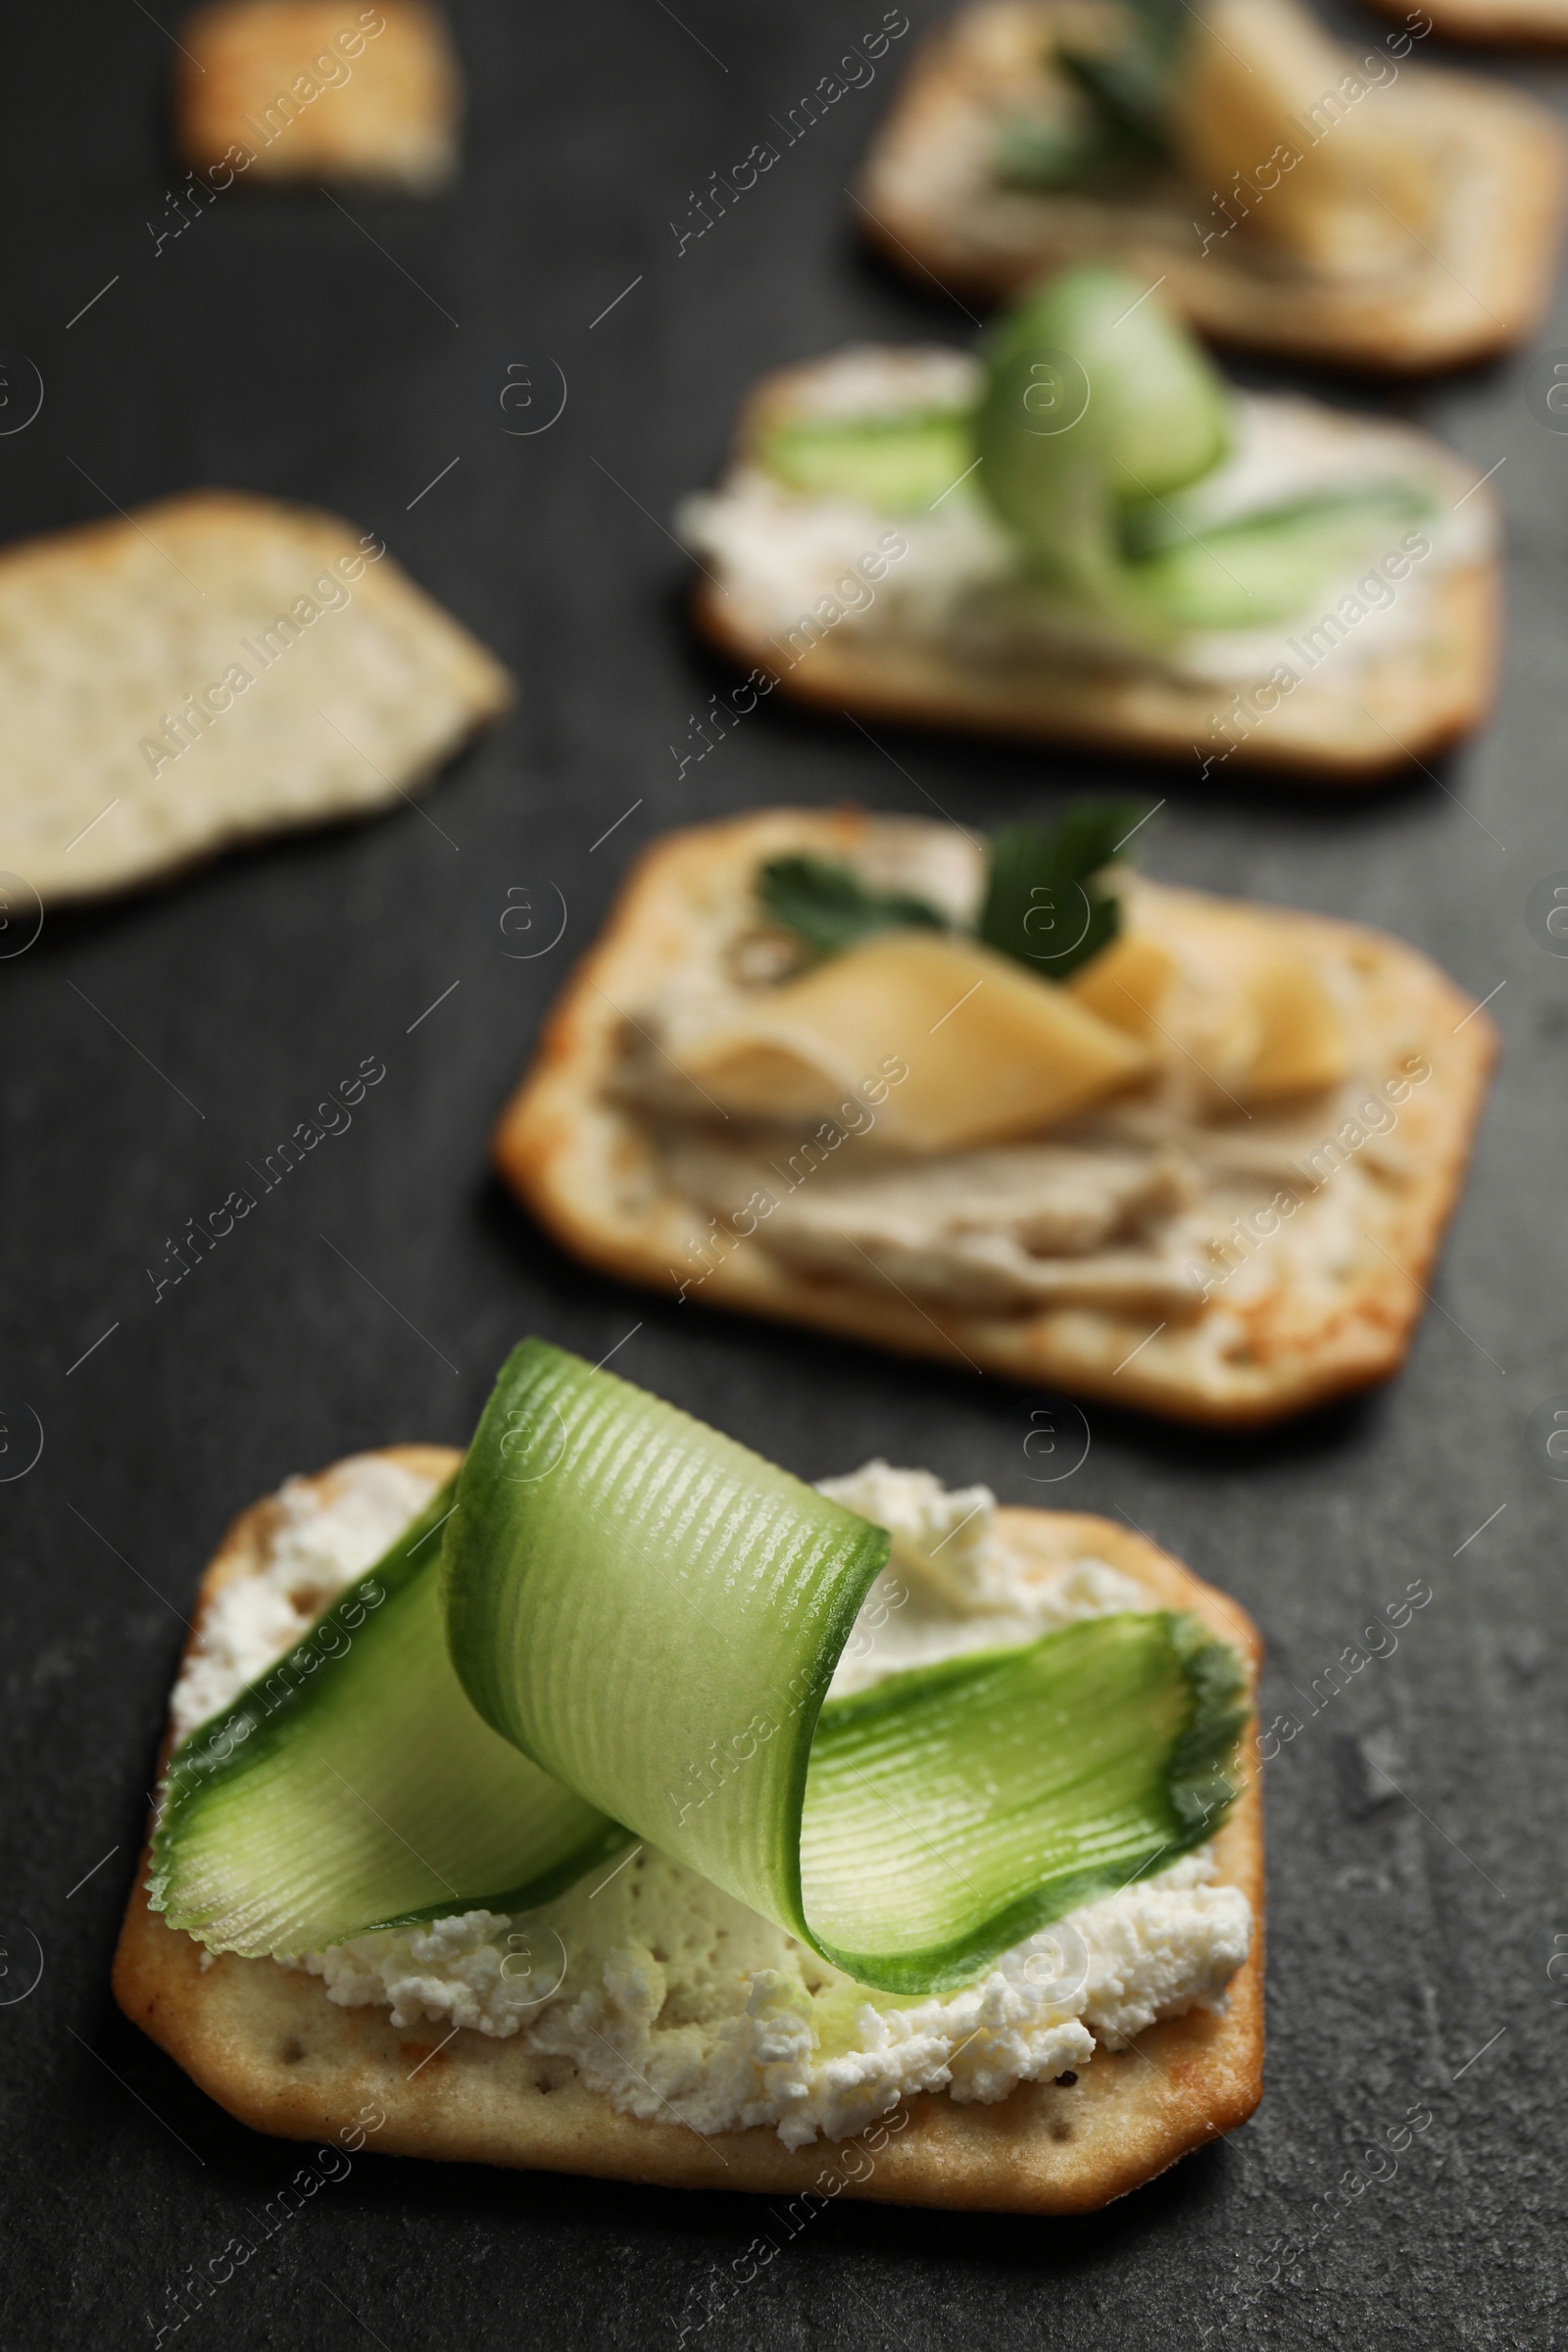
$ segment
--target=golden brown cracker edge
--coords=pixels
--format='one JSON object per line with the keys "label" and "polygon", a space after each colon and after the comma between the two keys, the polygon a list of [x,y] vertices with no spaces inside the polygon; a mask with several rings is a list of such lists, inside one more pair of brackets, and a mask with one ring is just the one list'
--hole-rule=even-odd
{"label": "golden brown cracker edge", "polygon": [[842,717],[1187,761],[1196,757],[1203,774],[1234,760],[1236,768],[1342,790],[1372,787],[1438,756],[1472,733],[1489,715],[1495,692],[1500,635],[1500,572],[1494,561],[1452,572],[1443,584],[1434,632],[1415,649],[1399,648],[1349,676],[1342,693],[1310,675],[1287,695],[1258,680],[1255,691],[1274,700],[1236,709],[1241,695],[1149,672],[1098,673],[1081,664],[1005,670],[965,665],[928,639],[825,634],[795,662],[783,661],[776,641],[748,631],[734,616],[721,583],[700,582],[691,599],[695,626],[713,649],[742,668],[764,668],[791,699]]}
{"label": "golden brown cracker edge", "polygon": [[[364,2144],[380,2153],[570,2173],[657,2185],[1038,2214],[1092,2212],[1248,2120],[1262,2094],[1264,1840],[1260,1786],[1251,1769],[1215,1842],[1220,1878],[1244,1890],[1254,1912],[1253,1943],[1222,2016],[1200,2011],[1151,2028],[1125,2052],[1099,2051],[1071,2084],[1022,2084],[997,2105],[957,2105],[945,2094],[924,2094],[852,2139],[787,2150],[767,2126],[706,2139],[689,2127],[620,2115],[564,2060],[530,2057],[515,2041],[433,2026],[395,2030],[385,2009],[335,2006],[318,1979],[225,1953],[203,1969],[203,1946],[148,1909],[144,1849],[114,1959],[113,1985],[118,2004],[204,2090],[242,2125],[286,2138]],[[1159,1604],[1189,1611],[1243,1653],[1254,1689],[1262,1642],[1242,1608],[1131,1530],[1093,1515],[1005,1508],[998,1516],[1010,1541],[1066,1561],[1088,1550],[1142,1583]],[[202,1580],[196,1625],[220,1587],[261,1566],[277,1505],[268,1497],[235,1520]],[[388,1447],[383,1458],[444,1478],[462,1457],[447,1447]],[[1244,1757],[1254,1753],[1251,1720],[1241,1737]],[[309,1482],[319,1489],[333,1479],[337,1465]]]}
{"label": "golden brown cracker edge", "polygon": [[[1385,1235],[1395,1247],[1360,1275],[1337,1319],[1313,1346],[1281,1345],[1276,1360],[1212,1366],[1190,1334],[1174,1328],[1148,1343],[1147,1320],[1077,1308],[994,1318],[917,1306],[894,1287],[805,1277],[759,1248],[737,1248],[710,1273],[700,1296],[706,1303],[827,1332],[849,1340],[1206,1426],[1238,1429],[1270,1423],[1378,1384],[1398,1370],[1409,1348],[1443,1233],[1458,1196],[1497,1042],[1494,1027],[1432,962],[1403,943],[1354,924],[1268,906],[1269,925],[1304,944],[1331,940],[1355,949],[1390,1025],[1417,1021],[1437,1060],[1414,1116],[1422,1159],[1403,1216]],[[771,810],[669,834],[643,852],[596,943],[575,968],[547,1021],[534,1061],[499,1119],[492,1145],[498,1170],[561,1246],[608,1274],[674,1295],[683,1236],[696,1212],[653,1182],[653,1159],[638,1121],[606,1098],[621,1017],[689,960],[693,917],[707,904],[749,890],[763,859],[797,850],[834,858],[852,855],[878,820],[857,809],[823,811]]]}

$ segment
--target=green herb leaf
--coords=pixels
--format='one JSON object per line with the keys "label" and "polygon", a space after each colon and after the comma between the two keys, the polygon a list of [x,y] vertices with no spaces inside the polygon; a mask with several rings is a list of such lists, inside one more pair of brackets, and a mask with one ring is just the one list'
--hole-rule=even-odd
{"label": "green herb leaf", "polygon": [[947,918],[929,903],[913,895],[874,890],[847,865],[803,854],[774,858],[762,866],[757,890],[765,912],[776,922],[800,935],[819,956],[839,953],[877,933],[896,928],[949,929]]}
{"label": "green herb leaf", "polygon": [[1088,96],[1103,122],[1102,137],[1121,146],[1129,158],[1141,160],[1146,171],[1171,161],[1171,149],[1164,125],[1169,104],[1169,80],[1149,50],[1131,43],[1123,49],[1104,56],[1065,51],[1059,61],[1076,85]]}
{"label": "green herb leaf", "polygon": [[1041,193],[1118,193],[1148,176],[1160,159],[1147,141],[1087,111],[1082,120],[1054,124],[1021,116],[1004,123],[996,159],[996,174],[1004,184]]}
{"label": "green herb leaf", "polygon": [[1090,51],[1053,47],[1045,60],[1048,74],[1068,83],[1077,97],[1076,119],[1057,125],[1022,118],[1004,124],[997,160],[998,175],[1005,181],[1047,192],[1110,190],[1147,177],[1171,164],[1174,154],[1168,128],[1177,60],[1184,26],[1179,0],[1135,0],[1125,11],[1120,35],[1112,46]]}
{"label": "green herb leaf", "polygon": [[1148,810],[1135,803],[1087,803],[1070,809],[1054,828],[1021,823],[1003,828],[992,840],[989,881],[978,932],[985,944],[1027,964],[1040,977],[1061,981],[1087,963],[1119,934],[1120,902],[1097,888],[1096,878]]}

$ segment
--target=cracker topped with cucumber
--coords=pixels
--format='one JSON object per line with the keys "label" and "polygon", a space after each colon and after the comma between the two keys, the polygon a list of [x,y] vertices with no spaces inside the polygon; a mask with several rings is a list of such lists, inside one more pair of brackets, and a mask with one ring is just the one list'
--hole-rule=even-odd
{"label": "cracker topped with cucumber", "polygon": [[1014,1510],[879,1461],[814,1490],[637,1387],[539,1340],[508,1360],[468,1450],[398,1447],[288,1485],[236,1522],[210,1572],[178,1685],[149,1847],[115,1963],[119,2002],[225,2108],[260,2129],[313,2138],[375,2112],[378,2150],[698,2185],[1046,2212],[1098,2206],[1250,2114],[1261,2085],[1261,1813],[1241,1744],[1250,1723],[1258,1640],[1244,1612],[1121,1526],[1074,1514]]}
{"label": "cracker topped with cucumber", "polygon": [[1415,428],[1290,396],[1234,389],[1147,280],[1098,264],[1068,270],[1024,298],[993,327],[977,357],[953,349],[856,347],[768,378],[747,404],[731,462],[716,490],[685,501],[679,525],[702,569],[693,600],[698,626],[723,653],[785,693],[859,720],[922,724],[1172,758],[1194,774],[1280,769],[1322,784],[1358,785],[1408,767],[1478,724],[1493,695],[1497,634],[1496,522],[1491,495],[1470,466]]}

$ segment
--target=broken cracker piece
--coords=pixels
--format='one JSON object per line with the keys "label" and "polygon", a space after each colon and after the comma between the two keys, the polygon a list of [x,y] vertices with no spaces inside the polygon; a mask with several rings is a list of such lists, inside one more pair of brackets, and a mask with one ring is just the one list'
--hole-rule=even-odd
{"label": "broken cracker piece", "polygon": [[451,181],[458,168],[462,79],[443,14],[419,0],[215,0],[181,25],[174,133],[181,157],[214,185],[224,189],[235,180],[343,179],[425,194]]}
{"label": "broken cracker piece", "polygon": [[235,492],[189,492],[117,518],[24,542],[0,552],[0,696],[8,719],[0,755],[0,868],[23,878],[46,905],[102,895],[157,879],[246,839],[383,808],[432,777],[474,730],[507,709],[514,691],[507,669],[399,569],[378,538],[320,512]]}

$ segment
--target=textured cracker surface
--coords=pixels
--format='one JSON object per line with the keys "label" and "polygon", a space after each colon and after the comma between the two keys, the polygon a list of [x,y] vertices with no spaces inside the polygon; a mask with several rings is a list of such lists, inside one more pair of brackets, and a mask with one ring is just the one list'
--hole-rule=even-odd
{"label": "textured cracker surface", "polygon": [[[432,777],[474,729],[508,708],[514,688],[505,668],[383,554],[350,581],[326,567],[362,560],[361,533],[328,514],[236,493],[194,492],[140,509],[135,514],[17,544],[0,553],[0,868],[21,875],[46,903],[97,896],[160,877],[251,837],[382,809]],[[185,748],[164,729],[187,696],[205,697],[235,663],[251,677],[205,728],[187,719]],[[318,616],[275,627],[304,599]],[[171,755],[153,769],[144,743]]]}
{"label": "textured cracker surface", "polygon": [[[1224,1428],[1268,1422],[1384,1380],[1401,1365],[1424,1302],[1426,1283],[1462,1178],[1496,1043],[1487,1015],[1418,953],[1377,932],[1269,906],[1258,916],[1309,953],[1314,942],[1349,946],[1363,983],[1362,1032],[1427,1055],[1434,1072],[1399,1114],[1414,1180],[1385,1207],[1376,1257],[1357,1266],[1332,1312],[1315,1322],[1293,1317],[1289,1294],[1249,1326],[1245,1358],[1213,1358],[1200,1345],[1202,1317],[1148,1335],[1149,1317],[1075,1307],[1002,1318],[916,1305],[894,1287],[807,1278],[759,1247],[734,1249],[701,1290],[704,1302],[804,1324],[894,1349]],[[609,1272],[673,1294],[696,1214],[664,1187],[641,1123],[606,1096],[621,1016],[690,967],[703,908],[749,895],[760,862],[797,848],[832,858],[852,855],[877,821],[860,813],[777,810],[675,834],[653,846],[632,875],[598,944],[575,972],[548,1024],[536,1061],[498,1123],[493,1150],[504,1178],[564,1246]]]}
{"label": "textured cracker surface", "polygon": [[1563,215],[1566,147],[1556,122],[1532,101],[1497,84],[1415,62],[1400,66],[1398,81],[1381,94],[1441,155],[1446,202],[1435,240],[1412,237],[1407,269],[1357,281],[1295,269],[1259,238],[1201,247],[1192,225],[1193,202],[1184,191],[1156,204],[1034,195],[997,186],[991,172],[996,111],[1078,10],[1072,0],[981,0],[931,34],[916,55],[861,175],[864,226],[892,262],[964,292],[1001,296],[1065,260],[1113,260],[1150,282],[1163,276],[1165,297],[1205,332],[1223,341],[1389,371],[1459,366],[1512,347],[1533,330],[1549,297]]}
{"label": "textured cracker surface", "polygon": [[[814,2187],[830,2168],[847,2195],[894,2203],[1015,2212],[1069,2213],[1098,2209],[1246,2120],[1260,2098],[1263,2037],[1263,1858],[1261,1795],[1255,1778],[1246,1786],[1215,1843],[1221,1879],[1242,1887],[1254,1909],[1254,1940],[1222,2018],[1203,2012],[1154,2026],[1124,2053],[1099,2052],[1071,2086],[1022,2084],[999,2104],[958,2106],[940,2093],[908,2102],[909,2123],[868,2162],[862,2143],[822,2141],[792,2152],[765,2127],[705,2139],[690,2128],[624,2117],[557,2061],[531,2058],[517,2043],[462,2030],[442,2047],[444,2025],[394,2031],[386,2009],[336,2007],[318,1980],[226,1953],[203,1971],[200,1946],[146,1908],[144,1853],[114,1961],[114,1991],[122,2010],[231,2114],[258,2130],[299,2139],[330,2138],[373,2100],[388,2116],[374,2142],[380,2152],[582,2174],[664,2185],[792,2195]],[[1254,1684],[1262,1645],[1240,1607],[1142,1538],[1111,1521],[1081,1514],[1009,1509],[1000,1514],[1010,1541],[1065,1564],[1088,1549],[1144,1584],[1163,1604],[1191,1610],[1245,1653]],[[275,1505],[264,1500],[234,1522],[203,1580],[202,1598],[262,1565]],[[461,1457],[448,1448],[401,1446],[388,1458],[445,1477]],[[836,2161],[841,2149],[859,2180],[847,2178]]]}
{"label": "textured cracker surface", "polygon": [[[181,52],[176,61],[175,135],[183,157],[206,176],[237,146],[235,185],[259,179],[334,178],[423,192],[445,185],[457,170],[461,91],[459,69],[442,14],[419,0],[213,0],[181,27]],[[357,55],[343,50],[343,35],[364,40]],[[239,171],[246,150],[254,159]]]}

